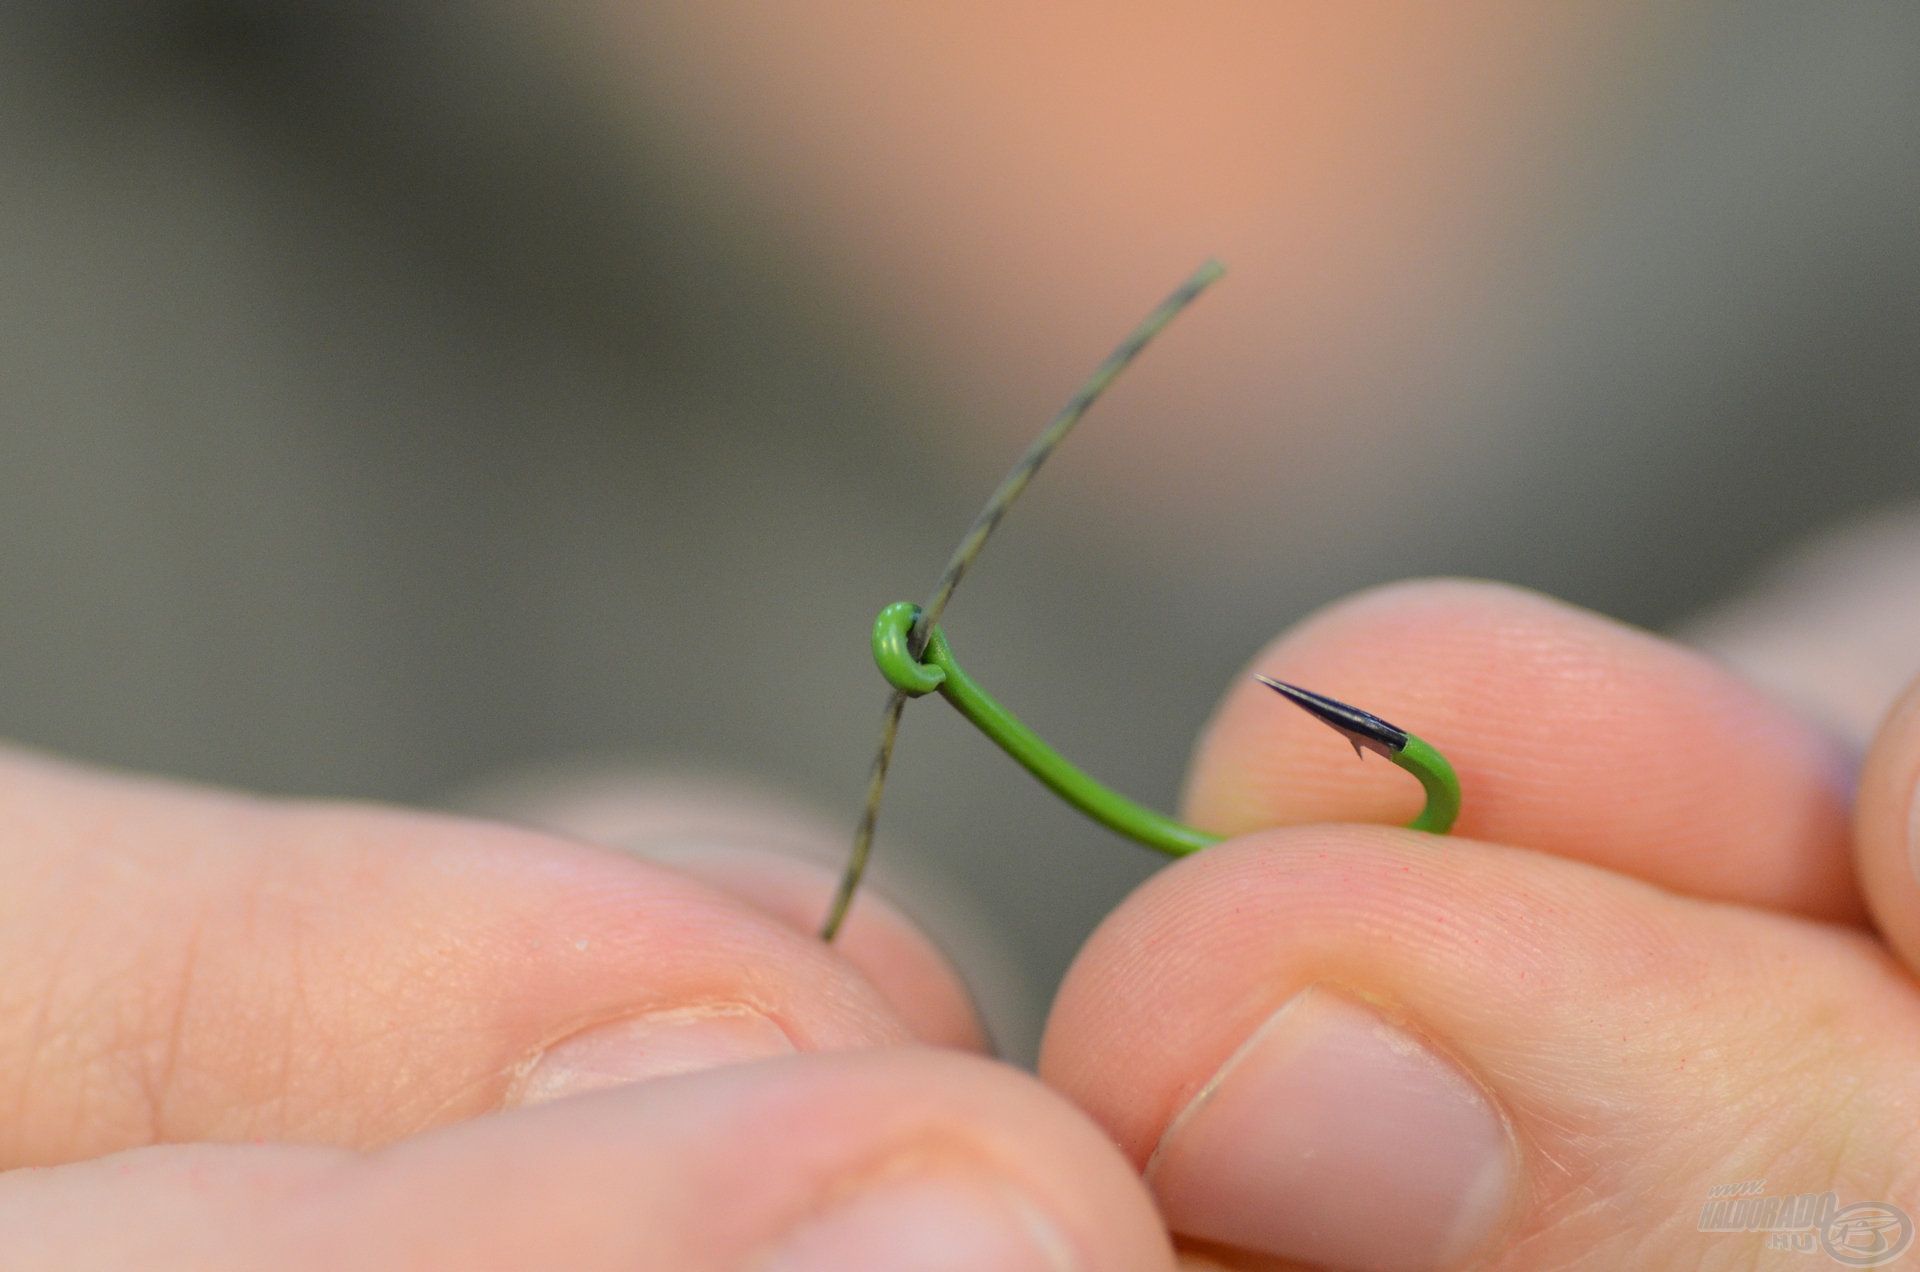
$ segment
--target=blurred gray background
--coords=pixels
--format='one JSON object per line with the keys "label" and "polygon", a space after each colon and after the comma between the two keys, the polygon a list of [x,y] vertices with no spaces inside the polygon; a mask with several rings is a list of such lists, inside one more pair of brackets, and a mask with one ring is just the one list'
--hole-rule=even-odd
{"label": "blurred gray background", "polygon": [[[923,594],[970,515],[1032,432],[1141,312],[1211,252],[1234,271],[1119,387],[1031,491],[949,613],[955,644],[980,679],[1089,769],[1149,802],[1173,803],[1189,743],[1237,667],[1285,624],[1354,587],[1421,572],[1497,576],[1658,627],[1709,606],[1809,532],[1913,493],[1920,372],[1920,7],[1901,4],[1406,9],[1209,5],[1095,21],[1092,6],[983,5],[962,16],[875,5],[292,5],[263,0],[72,0],[0,8],[0,723],[17,742],[95,761],[265,790],[434,802],[518,766],[580,759],[738,772],[853,824],[883,693],[863,642],[880,604]],[[1156,863],[1075,819],[940,708],[910,711],[880,851],[941,875],[989,924],[998,1030],[1016,1053],[1031,1047],[1036,1009],[1092,924]]]}

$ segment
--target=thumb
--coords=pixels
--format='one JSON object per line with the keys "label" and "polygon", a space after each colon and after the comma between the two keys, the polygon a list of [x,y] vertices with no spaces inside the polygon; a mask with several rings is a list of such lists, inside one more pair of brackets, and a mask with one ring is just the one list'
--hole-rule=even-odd
{"label": "thumb", "polygon": [[1571,860],[1385,828],[1321,826],[1259,833],[1213,848],[1158,875],[1108,920],[1076,962],[1049,1023],[1041,1075],[1093,1114],[1145,1171],[1172,1229],[1237,1268],[1269,1268],[1274,1257],[1367,1269],[1759,1266],[1768,1233],[1726,1227],[1704,1209],[1718,1191],[1764,1179],[1761,1195],[1881,1203],[1920,1219],[1920,1169],[1911,1148],[1920,1110],[1920,990],[1869,936],[1846,929],[1679,896]]}

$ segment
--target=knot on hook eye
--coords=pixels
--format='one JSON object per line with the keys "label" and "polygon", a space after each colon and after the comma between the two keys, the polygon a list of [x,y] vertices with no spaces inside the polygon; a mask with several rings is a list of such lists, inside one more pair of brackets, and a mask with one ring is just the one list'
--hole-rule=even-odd
{"label": "knot on hook eye", "polygon": [[872,637],[872,645],[875,661],[885,679],[896,689],[911,697],[923,696],[939,689],[946,679],[946,671],[939,666],[914,658],[908,648],[911,630],[921,611],[919,606],[909,601],[892,603],[881,610],[875,621]]}

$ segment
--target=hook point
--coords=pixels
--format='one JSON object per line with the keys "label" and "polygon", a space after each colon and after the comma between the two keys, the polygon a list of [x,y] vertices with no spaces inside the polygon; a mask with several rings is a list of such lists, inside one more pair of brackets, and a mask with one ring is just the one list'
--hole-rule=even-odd
{"label": "hook point", "polygon": [[1390,759],[1406,747],[1409,735],[1403,730],[1372,714],[1341,701],[1256,672],[1253,678],[1272,689],[1345,737],[1360,756],[1365,748]]}

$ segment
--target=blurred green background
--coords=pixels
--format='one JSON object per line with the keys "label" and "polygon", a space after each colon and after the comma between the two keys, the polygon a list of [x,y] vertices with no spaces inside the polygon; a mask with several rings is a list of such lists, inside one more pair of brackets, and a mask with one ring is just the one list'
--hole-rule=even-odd
{"label": "blurred green background", "polygon": [[[0,728],[21,743],[96,761],[265,790],[433,802],[520,766],[580,759],[745,774],[852,826],[884,691],[864,648],[878,606],[925,593],[953,541],[1028,436],[1144,310],[1209,253],[1232,272],[1112,394],[1033,488],[952,608],[947,625],[971,670],[1085,767],[1145,800],[1171,805],[1191,740],[1234,671],[1284,625],[1354,587],[1422,572],[1502,577],[1651,625],[1669,625],[1729,594],[1767,558],[1815,529],[1913,492],[1920,374],[1920,8],[1910,5],[1583,6],[628,4],[583,0],[541,6],[73,0],[0,9]],[[940,708],[911,711],[881,834],[885,857],[943,877],[1001,957],[975,968],[1009,1049],[1030,1049],[1037,1009],[1084,934],[1155,862],[1074,818]]]}

